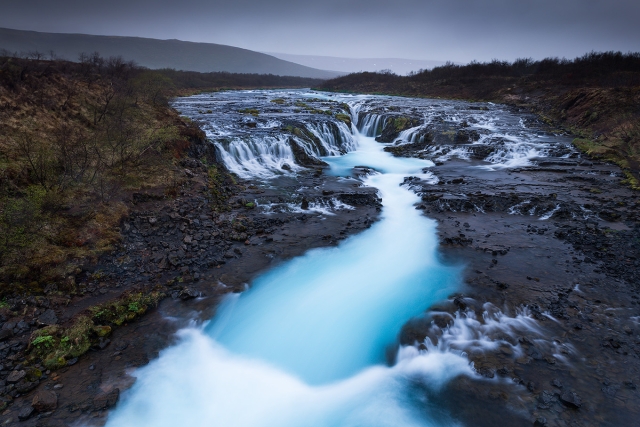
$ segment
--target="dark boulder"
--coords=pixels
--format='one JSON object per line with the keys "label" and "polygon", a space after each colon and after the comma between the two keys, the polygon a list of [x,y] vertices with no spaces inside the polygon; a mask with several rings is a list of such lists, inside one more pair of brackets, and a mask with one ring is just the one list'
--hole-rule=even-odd
{"label": "dark boulder", "polygon": [[24,406],[18,413],[18,419],[22,421],[24,421],[28,419],[32,416],[34,412],[34,408],[30,406]]}
{"label": "dark boulder", "polygon": [[34,396],[32,402],[32,407],[40,413],[47,412],[51,412],[57,408],[57,403],[58,399],[56,393],[52,391],[46,390],[39,390]]}
{"label": "dark boulder", "polygon": [[386,143],[393,142],[399,135],[403,131],[420,125],[421,121],[417,119],[403,116],[399,116],[397,117],[391,117],[385,120],[381,135],[375,138],[377,142],[382,142]]}
{"label": "dark boulder", "polygon": [[119,399],[120,389],[116,388],[111,391],[107,393],[100,394],[93,399],[93,410],[103,410],[108,409],[116,405]]}
{"label": "dark boulder", "polygon": [[58,323],[58,319],[53,309],[47,309],[43,314],[39,316],[37,320],[39,325],[54,325]]}
{"label": "dark boulder", "polygon": [[560,395],[560,401],[567,406],[576,408],[580,408],[582,404],[582,400],[575,392],[571,392],[567,391]]}
{"label": "dark boulder", "polygon": [[200,293],[196,290],[191,288],[185,287],[186,288],[182,289],[178,295],[179,298],[183,300],[193,299],[199,297]]}

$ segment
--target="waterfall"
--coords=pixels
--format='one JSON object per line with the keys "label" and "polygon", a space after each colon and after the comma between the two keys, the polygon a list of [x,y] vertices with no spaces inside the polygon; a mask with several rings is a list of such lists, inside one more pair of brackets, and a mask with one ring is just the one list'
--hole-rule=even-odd
{"label": "waterfall", "polygon": [[239,132],[230,126],[219,133],[224,132],[225,138],[214,137],[210,138],[216,146],[221,160],[229,170],[242,178],[249,179],[254,178],[267,179],[297,171],[303,167],[296,159],[295,151],[296,147],[291,147],[292,140],[309,156],[316,158],[327,156],[339,156],[356,149],[357,145],[354,138],[346,124],[336,119],[335,121],[313,121],[298,123],[298,128],[293,135],[288,129],[261,126],[253,133]]}
{"label": "waterfall", "polygon": [[219,140],[215,142],[220,157],[227,169],[242,178],[271,178],[279,174],[289,173],[282,166],[288,165],[291,170],[298,169],[287,135],[268,136],[241,137],[237,137],[230,140]]}
{"label": "waterfall", "polygon": [[[439,180],[429,169],[435,165],[430,159],[394,157],[375,139],[386,119],[382,113],[387,107],[406,108],[406,114],[415,114],[419,106],[432,115],[444,101],[330,95],[349,104],[353,129],[328,114],[288,112],[296,121],[285,122],[281,116],[269,116],[269,95],[255,99],[255,92],[216,93],[215,97],[232,100],[249,98],[264,117],[255,118],[270,126],[241,127],[248,119],[213,103],[215,126],[226,138],[213,139],[226,166],[241,177],[266,179],[303,168],[295,162],[299,147],[309,156],[322,157],[329,166],[325,173],[345,178],[359,165],[375,170],[357,183],[379,189],[383,204],[380,220],[365,231],[344,240],[336,247],[311,250],[260,275],[246,292],[227,296],[209,323],[180,331],[178,344],[162,351],[158,358],[135,372],[136,381],[109,417],[107,427],[235,426],[240,427],[338,427],[371,426],[444,427],[460,425],[432,401],[449,381],[460,376],[480,378],[466,354],[505,349],[515,358],[524,355],[518,337],[525,336],[536,341],[536,348],[563,364],[572,349],[554,340],[545,340],[545,333],[525,308],[512,317],[485,303],[480,318],[471,308],[454,314],[444,327],[433,323],[424,342],[398,346],[398,333],[405,324],[461,288],[460,267],[443,265],[438,253],[436,223],[414,208],[422,199],[403,183],[408,175],[432,186]],[[484,138],[481,143],[498,145],[488,166],[509,166],[543,153],[547,146],[507,112],[498,111],[501,122],[475,126],[496,135],[496,139]],[[449,123],[439,120],[447,142],[431,153],[444,161],[455,151],[459,157],[473,144],[453,144]],[[441,108],[460,109],[452,118],[471,121],[479,113],[464,111],[465,102],[450,102]],[[400,133],[400,140],[418,142],[424,125]],[[294,91],[276,94],[291,101],[308,100],[309,94]],[[392,366],[386,363],[390,348],[395,349],[396,359]],[[183,109],[198,117],[186,98]],[[556,211],[549,211],[541,219],[549,217]],[[317,212],[328,207],[313,206]]]}

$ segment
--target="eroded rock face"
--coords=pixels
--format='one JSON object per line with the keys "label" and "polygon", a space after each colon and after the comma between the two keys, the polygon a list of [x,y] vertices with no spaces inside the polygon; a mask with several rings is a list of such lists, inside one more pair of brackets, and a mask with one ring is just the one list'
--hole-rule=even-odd
{"label": "eroded rock face", "polygon": [[394,141],[402,131],[418,126],[423,122],[419,119],[414,117],[402,116],[390,116],[385,121],[381,134],[376,137],[376,141],[388,143]]}

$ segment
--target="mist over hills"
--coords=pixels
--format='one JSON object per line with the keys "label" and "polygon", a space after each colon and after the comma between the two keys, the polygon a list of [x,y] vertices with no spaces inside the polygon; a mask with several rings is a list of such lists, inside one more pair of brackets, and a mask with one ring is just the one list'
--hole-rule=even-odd
{"label": "mist over hills", "polygon": [[153,69],[170,68],[187,71],[271,74],[285,76],[294,76],[325,79],[336,77],[339,73],[312,68],[277,58],[273,56],[245,49],[220,44],[188,42],[177,40],[164,40],[136,37],[110,36],[101,36],[82,34],[48,33],[0,28],[0,48],[12,52],[24,53],[36,51],[46,55],[53,51],[58,58],[77,61],[80,53],[99,52],[102,57],[121,56],[127,60],[133,60],[139,65]]}
{"label": "mist over hills", "polygon": [[416,72],[422,69],[429,69],[439,66],[444,65],[446,61],[430,60],[420,60],[400,58],[353,58],[326,56],[310,55],[302,55],[268,52],[263,52],[277,58],[307,66],[327,70],[331,70],[342,73],[347,73],[368,71],[372,72],[384,70],[390,70],[399,75],[405,75],[411,72]]}

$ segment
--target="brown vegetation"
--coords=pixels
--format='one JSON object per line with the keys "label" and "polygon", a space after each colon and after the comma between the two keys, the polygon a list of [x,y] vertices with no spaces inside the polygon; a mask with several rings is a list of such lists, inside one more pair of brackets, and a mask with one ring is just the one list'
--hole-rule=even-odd
{"label": "brown vegetation", "polygon": [[158,75],[170,80],[175,92],[184,95],[198,92],[224,90],[230,89],[275,88],[306,88],[320,84],[322,80],[318,79],[298,77],[271,75],[273,74],[242,74],[223,72],[202,73],[189,71],[179,71],[172,69],[160,69],[152,72]]}
{"label": "brown vegetation", "polygon": [[111,248],[119,239],[119,222],[128,212],[128,203],[134,191],[154,189],[169,193],[176,182],[174,161],[184,155],[193,138],[203,138],[202,132],[168,107],[167,98],[173,89],[171,81],[163,75],[139,68],[118,58],[105,59],[96,54],[81,56],[81,63],[0,57],[0,294],[37,292],[53,282],[66,285],[66,292],[73,292],[73,281],[65,279],[84,262]]}
{"label": "brown vegetation", "polygon": [[549,58],[539,61],[520,59],[512,63],[497,60],[487,63],[472,62],[466,65],[449,64],[429,70],[422,70],[407,76],[400,76],[390,73],[357,73],[324,82],[318,89],[337,91],[389,94],[405,96],[435,97],[499,102],[528,108],[537,113],[550,123],[565,128],[578,136],[575,142],[576,146],[591,155],[615,162],[624,169],[633,187],[640,189],[640,53],[594,52],[572,60]]}

